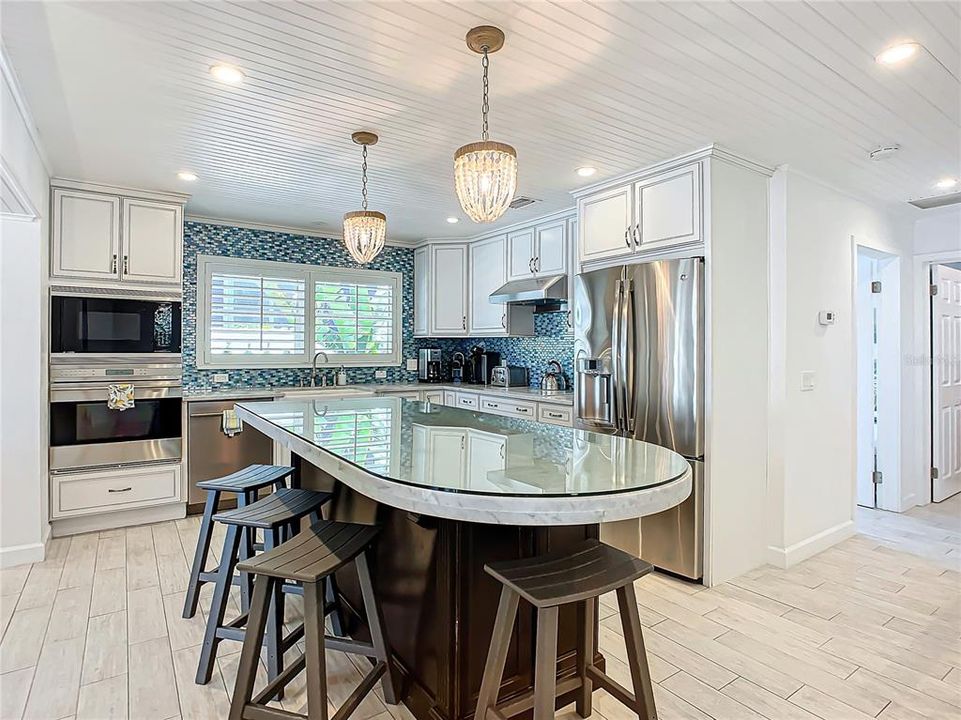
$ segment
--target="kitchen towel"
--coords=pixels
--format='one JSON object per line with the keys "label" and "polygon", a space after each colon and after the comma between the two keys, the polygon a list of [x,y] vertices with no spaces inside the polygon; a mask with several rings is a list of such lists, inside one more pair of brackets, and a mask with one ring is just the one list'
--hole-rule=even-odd
{"label": "kitchen towel", "polygon": [[134,384],[124,383],[126,384],[112,384],[108,386],[108,392],[107,405],[109,409],[120,411],[124,411],[133,408],[135,403],[134,396]]}
{"label": "kitchen towel", "polygon": [[228,437],[232,437],[243,430],[243,422],[239,418],[233,409],[223,410],[222,419],[222,432]]}

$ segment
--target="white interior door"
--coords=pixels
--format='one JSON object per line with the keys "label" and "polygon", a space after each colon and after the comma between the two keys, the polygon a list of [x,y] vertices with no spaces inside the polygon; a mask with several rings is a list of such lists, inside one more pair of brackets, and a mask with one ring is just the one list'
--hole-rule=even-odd
{"label": "white interior door", "polygon": [[961,491],[961,270],[939,265],[932,265],[932,284],[938,289],[931,302],[932,310],[932,458],[937,477],[932,479],[932,501],[939,502]]}
{"label": "white interior door", "polygon": [[857,260],[856,303],[857,381],[857,472],[856,483],[857,505],[873,508],[877,507],[876,485],[874,481],[874,473],[877,468],[877,350],[876,337],[878,304],[876,294],[872,293],[872,283],[876,278],[876,260],[859,249]]}

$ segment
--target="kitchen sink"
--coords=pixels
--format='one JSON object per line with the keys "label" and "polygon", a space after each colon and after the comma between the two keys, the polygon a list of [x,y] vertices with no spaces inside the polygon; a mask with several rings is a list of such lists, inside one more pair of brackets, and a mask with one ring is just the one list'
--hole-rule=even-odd
{"label": "kitchen sink", "polygon": [[333,386],[325,387],[310,387],[291,389],[284,392],[280,397],[284,398],[299,399],[332,398],[354,396],[370,396],[374,393],[368,390],[356,388],[349,388]]}

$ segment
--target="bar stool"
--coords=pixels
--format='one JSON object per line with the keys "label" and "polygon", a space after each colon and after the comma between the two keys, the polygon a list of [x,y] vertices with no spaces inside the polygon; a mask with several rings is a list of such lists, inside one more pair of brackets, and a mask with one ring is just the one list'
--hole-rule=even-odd
{"label": "bar stool", "polygon": [[[254,591],[247,634],[244,640],[229,716],[230,720],[276,720],[280,715],[266,704],[279,694],[302,671],[306,669],[307,716],[284,712],[282,716],[312,720],[327,720],[326,649],[362,655],[374,660],[373,667],[334,715],[333,720],[345,720],[381,679],[386,702],[396,705],[397,699],[389,655],[389,646],[380,607],[373,590],[368,561],[368,552],[379,532],[376,526],[321,521],[279,547],[242,563],[240,567],[255,577]],[[276,594],[278,585],[288,579],[300,581],[304,589],[304,626],[305,652],[273,679],[254,697],[253,692],[260,646],[270,623],[268,603]],[[321,584],[337,570],[351,561],[356,567],[371,639],[370,644],[325,634],[325,606],[321,593]]]}
{"label": "bar stool", "polygon": [[[533,708],[533,720],[553,720],[557,697],[576,690],[576,711],[582,717],[589,717],[592,710],[592,692],[595,684],[604,689],[644,720],[656,720],[655,703],[634,590],[633,581],[653,571],[651,564],[595,540],[588,540],[572,549],[531,558],[488,564],[484,569],[503,585],[474,719],[487,720],[489,716],[503,720]],[[520,597],[537,608],[534,692],[499,706],[497,700]],[[597,597],[612,590],[616,592],[633,686],[633,693],[617,683],[594,665],[594,628]],[[577,676],[556,683],[558,610],[560,606],[578,602]]]}
{"label": "bar stool", "polygon": [[[330,499],[330,493],[301,489],[281,488],[269,496],[243,507],[217,514],[212,519],[228,526],[217,574],[196,676],[197,684],[205,684],[210,681],[219,643],[224,639],[244,641],[246,633],[243,627],[248,623],[249,611],[244,611],[234,620],[225,623],[226,606],[236,567],[239,561],[238,551],[241,545],[241,534],[245,529],[251,533],[258,529],[264,531],[264,548],[265,552],[281,545],[282,531],[296,527],[301,519],[309,515],[318,522],[320,509]],[[266,640],[268,676],[272,679],[279,675],[283,666],[283,653],[299,640],[303,633],[302,627],[283,638],[284,604],[283,586],[277,585],[271,595],[268,617],[261,621],[266,623]]]}
{"label": "bar stool", "polygon": [[[277,489],[285,487],[285,481],[294,471],[294,467],[255,464],[226,476],[197,483],[197,487],[207,491],[207,495],[182,614],[182,618],[192,618],[196,614],[199,598],[199,592],[202,585],[216,580],[217,570],[205,571],[205,565],[213,530],[212,518],[217,508],[221,494],[226,492],[236,494],[238,507],[244,507],[255,501],[257,494],[262,488],[273,486]],[[248,578],[243,577],[238,580],[241,588],[241,604],[244,611],[249,608],[250,585]],[[249,537],[245,528],[241,546],[241,558],[245,559],[253,553],[253,538]]]}

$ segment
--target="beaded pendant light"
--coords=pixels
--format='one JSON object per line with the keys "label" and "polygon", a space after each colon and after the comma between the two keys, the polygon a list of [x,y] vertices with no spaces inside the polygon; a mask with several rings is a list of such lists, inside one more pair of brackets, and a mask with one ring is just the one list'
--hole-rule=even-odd
{"label": "beaded pendant light", "polygon": [[343,223],[343,240],[347,250],[358,264],[367,264],[377,257],[384,247],[386,240],[386,215],[380,212],[368,210],[367,185],[367,168],[368,146],[377,144],[379,137],[371,132],[360,131],[353,133],[351,137],[354,142],[363,146],[362,159],[362,210],[345,213]]}
{"label": "beaded pendant light", "polygon": [[500,29],[492,26],[478,26],[467,32],[466,41],[469,48],[482,56],[483,81],[482,122],[482,140],[462,146],[454,154],[455,191],[465,213],[474,221],[480,223],[492,222],[503,214],[511,202],[516,188],[517,172],[517,158],[515,149],[507,144],[490,140],[488,126],[489,102],[488,98],[489,84],[488,78],[489,54],[496,52],[504,45],[505,35]]}

